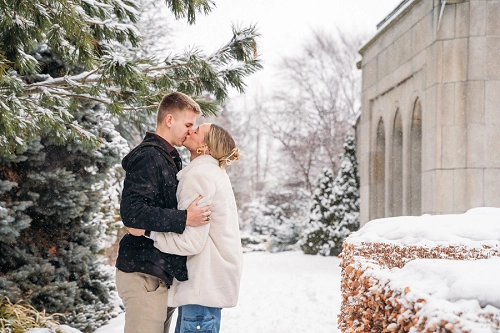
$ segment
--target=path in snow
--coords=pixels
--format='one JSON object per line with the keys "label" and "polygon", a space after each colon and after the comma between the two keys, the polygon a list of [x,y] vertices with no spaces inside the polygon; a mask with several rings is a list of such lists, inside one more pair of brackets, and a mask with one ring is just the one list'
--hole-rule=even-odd
{"label": "path in snow", "polygon": [[[239,303],[235,308],[222,310],[221,333],[302,333],[306,332],[323,333],[334,333],[339,332],[337,328],[337,317],[340,307],[340,274],[339,259],[335,257],[309,256],[298,251],[271,254],[266,252],[254,252],[244,254],[244,264]],[[122,314],[107,325],[100,328],[94,333],[118,333],[123,332],[124,315]]]}

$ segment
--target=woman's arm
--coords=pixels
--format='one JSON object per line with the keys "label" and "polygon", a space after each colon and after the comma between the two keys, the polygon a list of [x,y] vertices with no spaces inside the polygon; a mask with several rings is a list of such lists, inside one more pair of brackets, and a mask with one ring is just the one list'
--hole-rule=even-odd
{"label": "woman's arm", "polygon": [[[179,255],[194,255],[201,252],[208,238],[210,227],[210,222],[206,225],[198,227],[186,227],[185,231],[181,234],[158,232],[151,232],[150,238],[154,241],[154,246],[163,252]],[[191,171],[190,173],[184,175],[179,184],[178,192],[179,196],[178,200],[179,204],[179,208],[192,201],[200,195],[204,198],[199,202],[198,206],[210,205],[214,196],[216,187],[213,179],[209,174]]]}
{"label": "woman's arm", "polygon": [[151,232],[150,238],[154,241],[154,246],[163,252],[179,255],[194,255],[200,253],[203,249],[209,233],[210,224],[198,227],[191,227],[187,226],[183,234],[155,232]]}

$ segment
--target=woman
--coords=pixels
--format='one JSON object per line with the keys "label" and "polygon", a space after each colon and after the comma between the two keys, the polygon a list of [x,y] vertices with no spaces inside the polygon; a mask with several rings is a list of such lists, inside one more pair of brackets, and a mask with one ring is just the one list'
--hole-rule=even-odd
{"label": "woman", "polygon": [[183,144],[191,153],[191,163],[178,173],[179,184],[177,189],[178,209],[184,209],[201,194],[202,198],[198,204],[199,206],[210,205],[211,209],[210,223],[200,227],[186,227],[183,234],[151,232],[150,238],[154,241],[154,245],[163,252],[188,256],[187,260],[188,280],[183,282],[175,280],[168,293],[169,307],[178,307],[178,317],[175,333],[196,332],[220,332],[221,308],[233,307],[237,304],[242,266],[242,253],[237,210],[234,195],[229,178],[225,170],[226,166],[239,159],[239,151],[229,133],[219,126],[212,124],[203,124],[190,133]]}

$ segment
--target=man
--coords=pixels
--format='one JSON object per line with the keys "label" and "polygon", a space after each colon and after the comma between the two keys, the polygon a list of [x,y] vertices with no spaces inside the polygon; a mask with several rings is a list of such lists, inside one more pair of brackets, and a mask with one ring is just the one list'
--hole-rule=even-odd
{"label": "man", "polygon": [[[147,133],[142,143],[131,151],[122,161],[122,165],[126,172],[120,210],[123,222],[126,227],[145,229],[146,237],[152,231],[182,233],[186,226],[198,226],[208,223],[211,207],[198,207],[197,203],[201,197],[197,199],[185,210],[177,210],[176,188],[177,184],[176,174],[181,168],[181,160],[177,150],[172,146],[181,146],[195,123],[197,117],[201,112],[199,105],[187,95],[176,92],[164,96],[158,108],[156,133]],[[175,308],[167,308],[167,297],[168,289],[174,278],[180,281],[187,281],[186,257],[163,253],[153,247],[153,241],[145,237],[136,237],[127,233],[120,242],[118,258],[116,264],[116,281],[118,292],[125,307],[125,333],[168,333],[171,317]]]}

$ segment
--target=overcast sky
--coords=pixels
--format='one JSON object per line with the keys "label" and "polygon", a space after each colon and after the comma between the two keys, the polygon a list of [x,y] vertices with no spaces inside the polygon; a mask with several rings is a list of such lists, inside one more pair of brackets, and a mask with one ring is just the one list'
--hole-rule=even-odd
{"label": "overcast sky", "polygon": [[217,49],[231,38],[231,24],[246,26],[250,24],[256,24],[261,36],[259,43],[259,52],[264,62],[264,69],[248,81],[250,91],[260,85],[271,85],[275,74],[277,65],[282,57],[293,55],[311,34],[311,30],[321,30],[334,32],[337,28],[346,33],[360,33],[365,34],[369,37],[374,35],[376,31],[376,25],[386,17],[402,0],[311,0],[307,1],[287,0],[215,0],[216,8],[207,16],[198,16],[196,24],[192,26],[188,26],[185,19],[172,24],[176,32],[173,39],[175,51],[181,52],[189,46],[197,45],[209,53]]}

